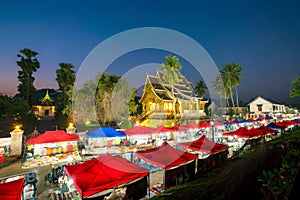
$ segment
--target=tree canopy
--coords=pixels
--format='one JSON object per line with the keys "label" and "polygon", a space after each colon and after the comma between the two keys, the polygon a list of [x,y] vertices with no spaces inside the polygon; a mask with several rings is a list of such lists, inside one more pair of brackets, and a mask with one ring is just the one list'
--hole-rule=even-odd
{"label": "tree canopy", "polygon": [[58,99],[56,103],[56,107],[55,120],[58,127],[64,129],[68,124],[69,123],[75,121],[73,120],[72,105],[72,93],[75,80],[75,74],[74,67],[72,64],[68,63],[59,63],[60,68],[56,70],[56,80],[59,86],[59,88]]}
{"label": "tree canopy", "polygon": [[179,81],[181,74],[180,76],[180,71],[182,68],[182,66],[179,61],[178,57],[169,55],[165,57],[166,61],[161,65],[160,70],[163,71],[162,79],[166,84],[170,84],[173,91],[173,86]]}
{"label": "tree canopy", "polygon": [[196,83],[195,90],[197,95],[202,98],[206,95],[207,85],[201,80],[200,80]]}
{"label": "tree canopy", "polygon": [[300,77],[297,77],[293,80],[292,81],[290,91],[290,97],[293,97],[291,98],[295,97],[300,96]]}
{"label": "tree canopy", "polygon": [[17,61],[17,65],[22,69],[18,72],[18,78],[20,83],[18,86],[18,90],[22,98],[23,99],[27,100],[29,104],[30,97],[32,96],[32,95],[36,90],[33,84],[35,78],[32,76],[33,72],[36,72],[38,68],[39,70],[40,64],[36,57],[38,53],[27,48],[23,48],[25,49],[20,50],[20,54],[17,54],[17,57],[21,60]]}
{"label": "tree canopy", "polygon": [[[243,77],[241,73],[245,69],[242,67],[238,65],[240,64],[234,63],[228,63],[224,65],[223,66],[221,70],[219,70],[220,74],[220,76],[216,77],[216,80],[214,84],[214,88],[217,89],[215,92],[218,93],[224,98],[228,101],[228,97],[229,98],[231,99],[232,107],[239,106],[237,87],[240,83],[240,78],[242,78]],[[235,96],[234,94],[233,92],[233,88],[235,88]],[[234,96],[237,98],[234,100]]]}
{"label": "tree canopy", "polygon": [[[5,130],[7,131],[11,131],[15,125],[20,125],[20,123],[25,131],[25,134],[31,132],[36,124],[36,118],[33,111],[32,107],[25,101],[24,100],[10,97],[9,96],[0,94],[0,113],[1,123],[8,123],[4,125],[11,130]],[[2,120],[4,118],[7,120]]]}
{"label": "tree canopy", "polygon": [[[76,90],[74,94],[74,98],[76,101],[76,103],[72,105],[74,106],[74,115],[77,123],[84,124],[90,122],[96,121],[102,126],[118,126],[122,128],[130,128],[131,124],[128,118],[131,113],[136,111],[137,107],[134,98],[136,94],[134,89],[130,88],[130,87],[126,80],[118,76],[105,73],[97,74],[95,80],[91,80],[85,83],[81,89]],[[90,113],[96,113],[96,116],[94,116]],[[95,99],[91,99],[91,96],[95,97]]]}

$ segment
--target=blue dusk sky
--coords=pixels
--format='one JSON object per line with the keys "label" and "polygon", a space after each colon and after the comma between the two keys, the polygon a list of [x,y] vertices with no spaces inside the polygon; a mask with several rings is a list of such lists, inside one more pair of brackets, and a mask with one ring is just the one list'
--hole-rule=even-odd
{"label": "blue dusk sky", "polygon": [[[2,1],[0,8],[0,92],[11,96],[17,94],[18,76],[19,68],[16,64],[18,52],[24,48],[29,48],[39,53],[38,58],[41,65],[34,75],[36,79],[34,84],[37,89],[46,88],[58,88],[55,78],[60,61],[72,63],[77,71],[88,54],[99,44],[114,35],[127,30],[142,27],[159,27],[171,29],[185,34],[201,44],[217,65],[219,69],[226,63],[235,62],[244,67],[243,77],[238,88],[241,100],[247,102],[258,95],[262,95],[280,100],[289,103],[294,101],[288,95],[292,79],[300,75],[300,1],[214,1],[142,0],[79,1],[75,0],[67,1]],[[150,63],[163,63],[165,56],[173,53],[156,50],[147,49],[130,53],[121,57],[112,64],[111,72],[121,75],[134,66]],[[182,58],[183,72],[189,80],[194,83],[202,78],[194,75],[193,67]],[[151,70],[146,72],[152,74]]]}

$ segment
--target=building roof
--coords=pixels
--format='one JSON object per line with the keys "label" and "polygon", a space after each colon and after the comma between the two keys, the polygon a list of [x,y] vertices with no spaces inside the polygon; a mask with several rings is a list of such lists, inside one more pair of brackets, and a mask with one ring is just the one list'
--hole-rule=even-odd
{"label": "building roof", "polygon": [[[32,96],[31,99],[32,105],[46,105],[42,103],[44,102],[42,101],[46,102],[51,103],[49,104],[54,105],[57,100],[57,98],[58,92],[56,90],[52,89],[39,89],[41,90],[37,90]],[[49,97],[51,101],[47,101],[49,100]]]}
{"label": "building roof", "polygon": [[260,95],[250,100],[249,104],[253,102],[255,100],[260,97],[261,98],[266,100],[267,101],[268,101],[273,104],[286,105],[286,104],[282,102],[275,99],[266,97]]}
{"label": "building roof", "polygon": [[193,88],[191,82],[187,81],[187,80],[182,74],[180,77],[178,82],[172,86],[171,85],[164,82],[161,77],[163,76],[163,72],[162,71],[158,71],[156,75],[156,76],[151,75],[147,75],[147,81],[152,87],[153,91],[157,97],[163,100],[172,100],[176,98],[183,100],[190,100],[194,98],[198,98],[195,93]]}

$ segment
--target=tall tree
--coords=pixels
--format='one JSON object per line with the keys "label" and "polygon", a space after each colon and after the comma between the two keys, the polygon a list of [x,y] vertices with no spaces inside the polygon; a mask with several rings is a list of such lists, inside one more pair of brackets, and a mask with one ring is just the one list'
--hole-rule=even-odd
{"label": "tall tree", "polygon": [[18,86],[18,90],[22,98],[28,101],[29,102],[31,96],[36,90],[33,84],[33,83],[35,79],[32,75],[34,71],[35,73],[40,66],[40,64],[36,57],[38,53],[27,48],[23,48],[25,49],[20,50],[20,54],[17,54],[17,57],[21,60],[17,61],[17,65],[22,69],[19,72],[18,78],[20,83]]}
{"label": "tall tree", "polygon": [[169,55],[165,57],[166,61],[161,65],[160,70],[163,71],[162,79],[166,84],[170,84],[171,88],[172,88],[172,92],[174,92],[174,85],[179,81],[181,74],[180,76],[180,71],[182,67],[182,66],[179,61],[179,59],[175,56],[174,56]]}
{"label": "tall tree", "polygon": [[220,71],[221,76],[223,80],[224,86],[225,88],[229,90],[232,106],[235,107],[235,105],[233,97],[234,95],[232,89],[235,88],[236,94],[236,100],[237,106],[239,106],[238,101],[238,96],[237,87],[240,83],[240,78],[242,78],[243,77],[241,73],[244,69],[244,68],[240,66],[236,63],[228,63],[230,64],[225,64],[223,67]]}
{"label": "tall tree", "polygon": [[195,90],[198,96],[202,98],[206,95],[207,85],[201,80],[200,80],[196,83]]}
{"label": "tall tree", "polygon": [[56,124],[57,124],[59,128],[63,128],[64,129],[68,124],[71,120],[73,123],[72,102],[72,93],[75,80],[75,76],[74,67],[72,64],[68,63],[59,63],[60,68],[56,70],[56,80],[58,84],[59,88],[59,91],[56,104],[56,111],[55,116]]}
{"label": "tall tree", "polygon": [[56,76],[57,74],[56,80],[59,86],[59,90],[62,92],[63,96],[63,99],[64,107],[67,101],[66,96],[67,96],[67,92],[71,90],[73,87],[75,80],[75,76],[74,67],[72,64],[68,63],[59,63],[60,69],[57,69],[56,72]]}
{"label": "tall tree", "polygon": [[293,80],[292,81],[289,95],[293,98],[294,97],[300,96],[300,77],[297,77]]}

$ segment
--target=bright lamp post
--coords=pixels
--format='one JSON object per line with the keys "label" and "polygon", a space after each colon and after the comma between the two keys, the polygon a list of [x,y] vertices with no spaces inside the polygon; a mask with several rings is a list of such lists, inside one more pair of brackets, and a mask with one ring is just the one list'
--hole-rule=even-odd
{"label": "bright lamp post", "polygon": [[212,140],[214,143],[214,121],[212,121],[214,120],[210,121],[210,123],[212,130]]}

